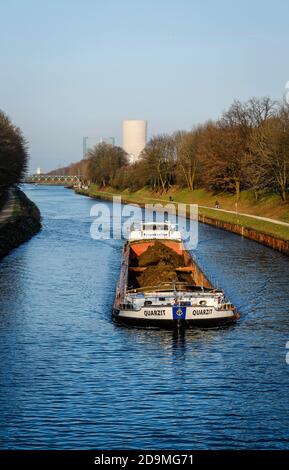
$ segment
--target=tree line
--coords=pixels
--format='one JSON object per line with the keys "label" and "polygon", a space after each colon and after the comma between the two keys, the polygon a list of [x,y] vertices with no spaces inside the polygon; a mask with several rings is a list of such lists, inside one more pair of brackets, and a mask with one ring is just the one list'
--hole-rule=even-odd
{"label": "tree line", "polygon": [[27,143],[20,129],[14,125],[6,114],[0,110],[0,199],[2,200],[9,187],[20,182],[24,176],[27,169],[28,159]]}
{"label": "tree line", "polygon": [[120,190],[127,189],[136,190],[148,185],[153,191],[164,192],[174,185],[193,191],[197,188],[204,188],[215,193],[224,191],[235,193],[237,201],[242,189],[252,189],[257,200],[263,192],[278,192],[283,201],[287,201],[289,185],[289,105],[284,102],[278,103],[265,96],[264,98],[253,98],[245,102],[235,101],[222,115],[219,119],[196,126],[190,131],[177,131],[171,134],[162,134],[152,137],[141,154],[139,160],[131,165],[123,149],[102,143],[90,150],[86,160],[78,163],[86,179],[101,186],[111,186]]}

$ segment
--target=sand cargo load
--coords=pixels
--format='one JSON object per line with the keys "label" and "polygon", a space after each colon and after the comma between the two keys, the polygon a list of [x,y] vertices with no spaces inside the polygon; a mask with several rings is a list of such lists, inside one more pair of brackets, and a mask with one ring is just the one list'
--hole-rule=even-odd
{"label": "sand cargo load", "polygon": [[168,222],[156,223],[146,223],[134,224],[131,228],[128,239],[123,248],[119,280],[116,290],[113,312],[114,319],[124,324],[138,326],[173,327],[213,327],[228,324],[237,320],[239,316],[234,306],[226,300],[223,290],[215,288],[207,278],[189,252],[185,249],[180,232],[177,227]]}

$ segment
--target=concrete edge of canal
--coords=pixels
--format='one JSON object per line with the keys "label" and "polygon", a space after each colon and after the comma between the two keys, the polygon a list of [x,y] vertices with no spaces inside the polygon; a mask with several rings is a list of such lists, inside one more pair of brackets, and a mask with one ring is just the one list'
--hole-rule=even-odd
{"label": "concrete edge of canal", "polygon": [[38,207],[18,188],[13,188],[10,192],[9,200],[7,202],[6,214],[2,215],[0,219],[0,260],[11,252],[10,251],[32,238],[41,228],[41,216]]}
{"label": "concrete edge of canal", "polygon": [[272,236],[255,230],[250,228],[245,227],[242,225],[226,222],[214,219],[210,217],[199,215],[199,221],[206,224],[214,226],[214,227],[234,233],[246,238],[253,240],[264,245],[280,252],[284,254],[289,255],[289,241],[284,240],[276,238]]}

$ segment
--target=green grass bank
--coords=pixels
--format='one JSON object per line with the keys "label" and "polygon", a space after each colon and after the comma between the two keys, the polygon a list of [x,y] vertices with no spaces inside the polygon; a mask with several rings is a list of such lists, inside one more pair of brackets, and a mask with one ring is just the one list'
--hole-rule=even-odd
{"label": "green grass bank", "polygon": [[[289,203],[282,203],[278,194],[268,194],[263,196],[256,202],[254,195],[251,191],[243,191],[237,206],[235,204],[236,201],[233,195],[224,193],[216,195],[200,189],[193,192],[181,189],[173,188],[165,193],[156,193],[146,188],[133,192],[126,190],[120,192],[112,188],[100,188],[95,185],[91,185],[88,190],[77,190],[77,192],[98,199],[111,200],[114,194],[121,196],[124,203],[137,203],[141,205],[169,202],[192,204],[199,204],[199,220],[204,223],[210,224],[222,229],[230,231],[264,244],[289,255],[289,226],[271,222],[239,214],[244,213],[254,216],[258,216],[275,219],[281,222],[289,223]],[[225,212],[213,208],[217,199],[222,209],[235,211],[233,213]]]}

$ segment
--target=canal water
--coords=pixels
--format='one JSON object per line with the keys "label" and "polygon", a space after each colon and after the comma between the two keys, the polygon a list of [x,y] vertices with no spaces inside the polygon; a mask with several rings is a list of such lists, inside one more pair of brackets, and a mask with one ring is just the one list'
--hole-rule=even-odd
{"label": "canal water", "polygon": [[183,332],[131,329],[115,325],[110,316],[119,269],[122,242],[118,240],[96,241],[90,238],[90,208],[97,202],[60,187],[26,187],[26,193],[40,208],[43,218],[43,230],[29,242],[21,246],[0,262],[0,447],[8,449],[227,449],[289,449],[289,367],[286,363],[286,343],[289,339],[289,259],[279,253],[233,234],[199,224],[199,243],[195,255],[205,271],[225,292],[241,313],[239,324],[228,328],[204,331],[190,330]]}

